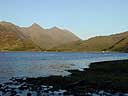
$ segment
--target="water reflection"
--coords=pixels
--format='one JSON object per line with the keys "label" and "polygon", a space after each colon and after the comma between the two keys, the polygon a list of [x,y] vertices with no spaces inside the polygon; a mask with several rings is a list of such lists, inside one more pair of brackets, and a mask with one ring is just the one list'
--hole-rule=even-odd
{"label": "water reflection", "polygon": [[2,83],[6,81],[12,77],[15,76],[16,72],[15,67],[14,69],[14,64],[12,67],[12,64],[8,64],[0,63],[0,82],[2,82]]}

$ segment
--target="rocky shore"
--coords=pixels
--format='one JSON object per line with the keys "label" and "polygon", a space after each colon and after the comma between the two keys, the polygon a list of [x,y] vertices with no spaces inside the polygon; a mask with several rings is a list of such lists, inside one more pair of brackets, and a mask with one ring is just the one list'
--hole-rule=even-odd
{"label": "rocky shore", "polygon": [[90,68],[88,69],[84,69],[84,71],[72,70],[67,70],[72,73],[71,75],[62,77],[63,76],[51,76],[47,77],[29,78],[24,77],[22,78],[14,78],[14,77],[8,82],[0,85],[0,93],[2,96],[6,96],[8,95],[6,94],[11,94],[7,96],[70,96],[70,95],[77,96],[128,96],[128,60],[118,60],[114,61],[109,61],[92,63],[90,64]]}

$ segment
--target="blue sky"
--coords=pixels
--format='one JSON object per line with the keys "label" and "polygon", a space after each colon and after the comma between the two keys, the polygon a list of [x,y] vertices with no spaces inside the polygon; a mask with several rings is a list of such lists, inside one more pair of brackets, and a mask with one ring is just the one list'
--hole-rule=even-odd
{"label": "blue sky", "polygon": [[128,30],[128,0],[0,0],[0,21],[6,21],[14,23],[20,26],[29,26],[33,23],[35,22],[39,24],[43,27],[45,28],[49,28],[55,26],[65,29],[68,29],[83,39],[87,39],[87,38],[99,35],[107,35],[115,33],[117,33]]}

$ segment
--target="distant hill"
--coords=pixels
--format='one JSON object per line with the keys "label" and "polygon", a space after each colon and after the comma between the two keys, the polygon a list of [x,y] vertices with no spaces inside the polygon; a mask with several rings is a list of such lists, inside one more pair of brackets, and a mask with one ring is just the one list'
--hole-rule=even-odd
{"label": "distant hill", "polygon": [[33,25],[27,28],[21,28],[24,35],[26,36],[33,41],[33,43],[43,49],[51,48],[51,46],[53,46],[52,40],[53,41],[51,37],[47,35],[47,31],[41,27],[37,24],[31,24]]}
{"label": "distant hill", "polygon": [[57,44],[55,45],[58,45],[68,43],[75,41],[82,40],[79,38],[71,32],[67,30],[63,30],[56,27],[52,27],[54,28],[48,29],[47,30],[49,34],[49,36],[53,38],[53,41],[54,39]]}
{"label": "distant hill", "polygon": [[66,44],[56,47],[52,48],[51,50],[66,51],[88,51],[86,52],[91,51],[96,51],[94,52],[99,51],[118,51],[127,52],[128,50],[128,32],[123,32],[123,33],[111,35],[109,36],[99,36],[91,38],[87,40],[74,42]]}
{"label": "distant hill", "polygon": [[49,29],[45,29],[43,28],[39,25],[35,23],[33,24],[29,27],[20,27],[8,22],[0,22],[0,51],[59,51],[78,52],[82,51],[86,52],[90,52],[105,51],[113,51],[124,52],[128,52],[128,32],[124,32],[107,36],[98,36],[91,38],[87,40],[82,40],[71,32],[67,30],[65,30],[55,27]]}
{"label": "distant hill", "polygon": [[35,23],[33,24],[29,27],[22,27],[16,26],[16,25],[9,22],[0,22],[0,51],[44,51],[49,49],[50,48],[61,45],[62,44],[68,43],[79,40],[81,39],[79,38],[73,34],[73,33],[66,30],[63,30],[56,27],[54,27],[50,29],[45,29],[43,28],[39,25]]}
{"label": "distant hill", "polygon": [[23,51],[34,50],[38,51],[36,50],[40,50],[39,48],[34,45],[32,41],[24,36],[20,30],[21,29],[17,26],[11,23],[7,22],[0,22],[0,51]]}
{"label": "distant hill", "polygon": [[71,32],[69,31],[60,29],[56,27],[54,27],[50,29],[45,29],[43,28],[39,25],[35,23],[33,24],[31,24],[33,25],[27,28],[21,28],[24,35],[30,38],[34,43],[36,45],[45,50],[46,49],[48,49],[62,44],[69,43],[71,42],[80,40],[80,38],[79,38]]}

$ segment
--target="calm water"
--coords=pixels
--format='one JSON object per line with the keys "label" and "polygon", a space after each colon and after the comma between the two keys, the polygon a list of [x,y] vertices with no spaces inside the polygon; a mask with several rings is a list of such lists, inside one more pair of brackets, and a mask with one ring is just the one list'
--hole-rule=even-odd
{"label": "calm water", "polygon": [[41,76],[58,75],[66,75],[71,74],[68,72],[64,70],[73,69],[77,69],[82,70],[82,68],[87,68],[90,63],[93,62],[102,61],[115,60],[124,59],[128,59],[128,53],[81,53],[83,52],[75,53],[66,53],[60,52],[62,53],[54,52],[1,52],[0,55],[0,83],[6,82],[8,80],[12,77],[37,77]]}

